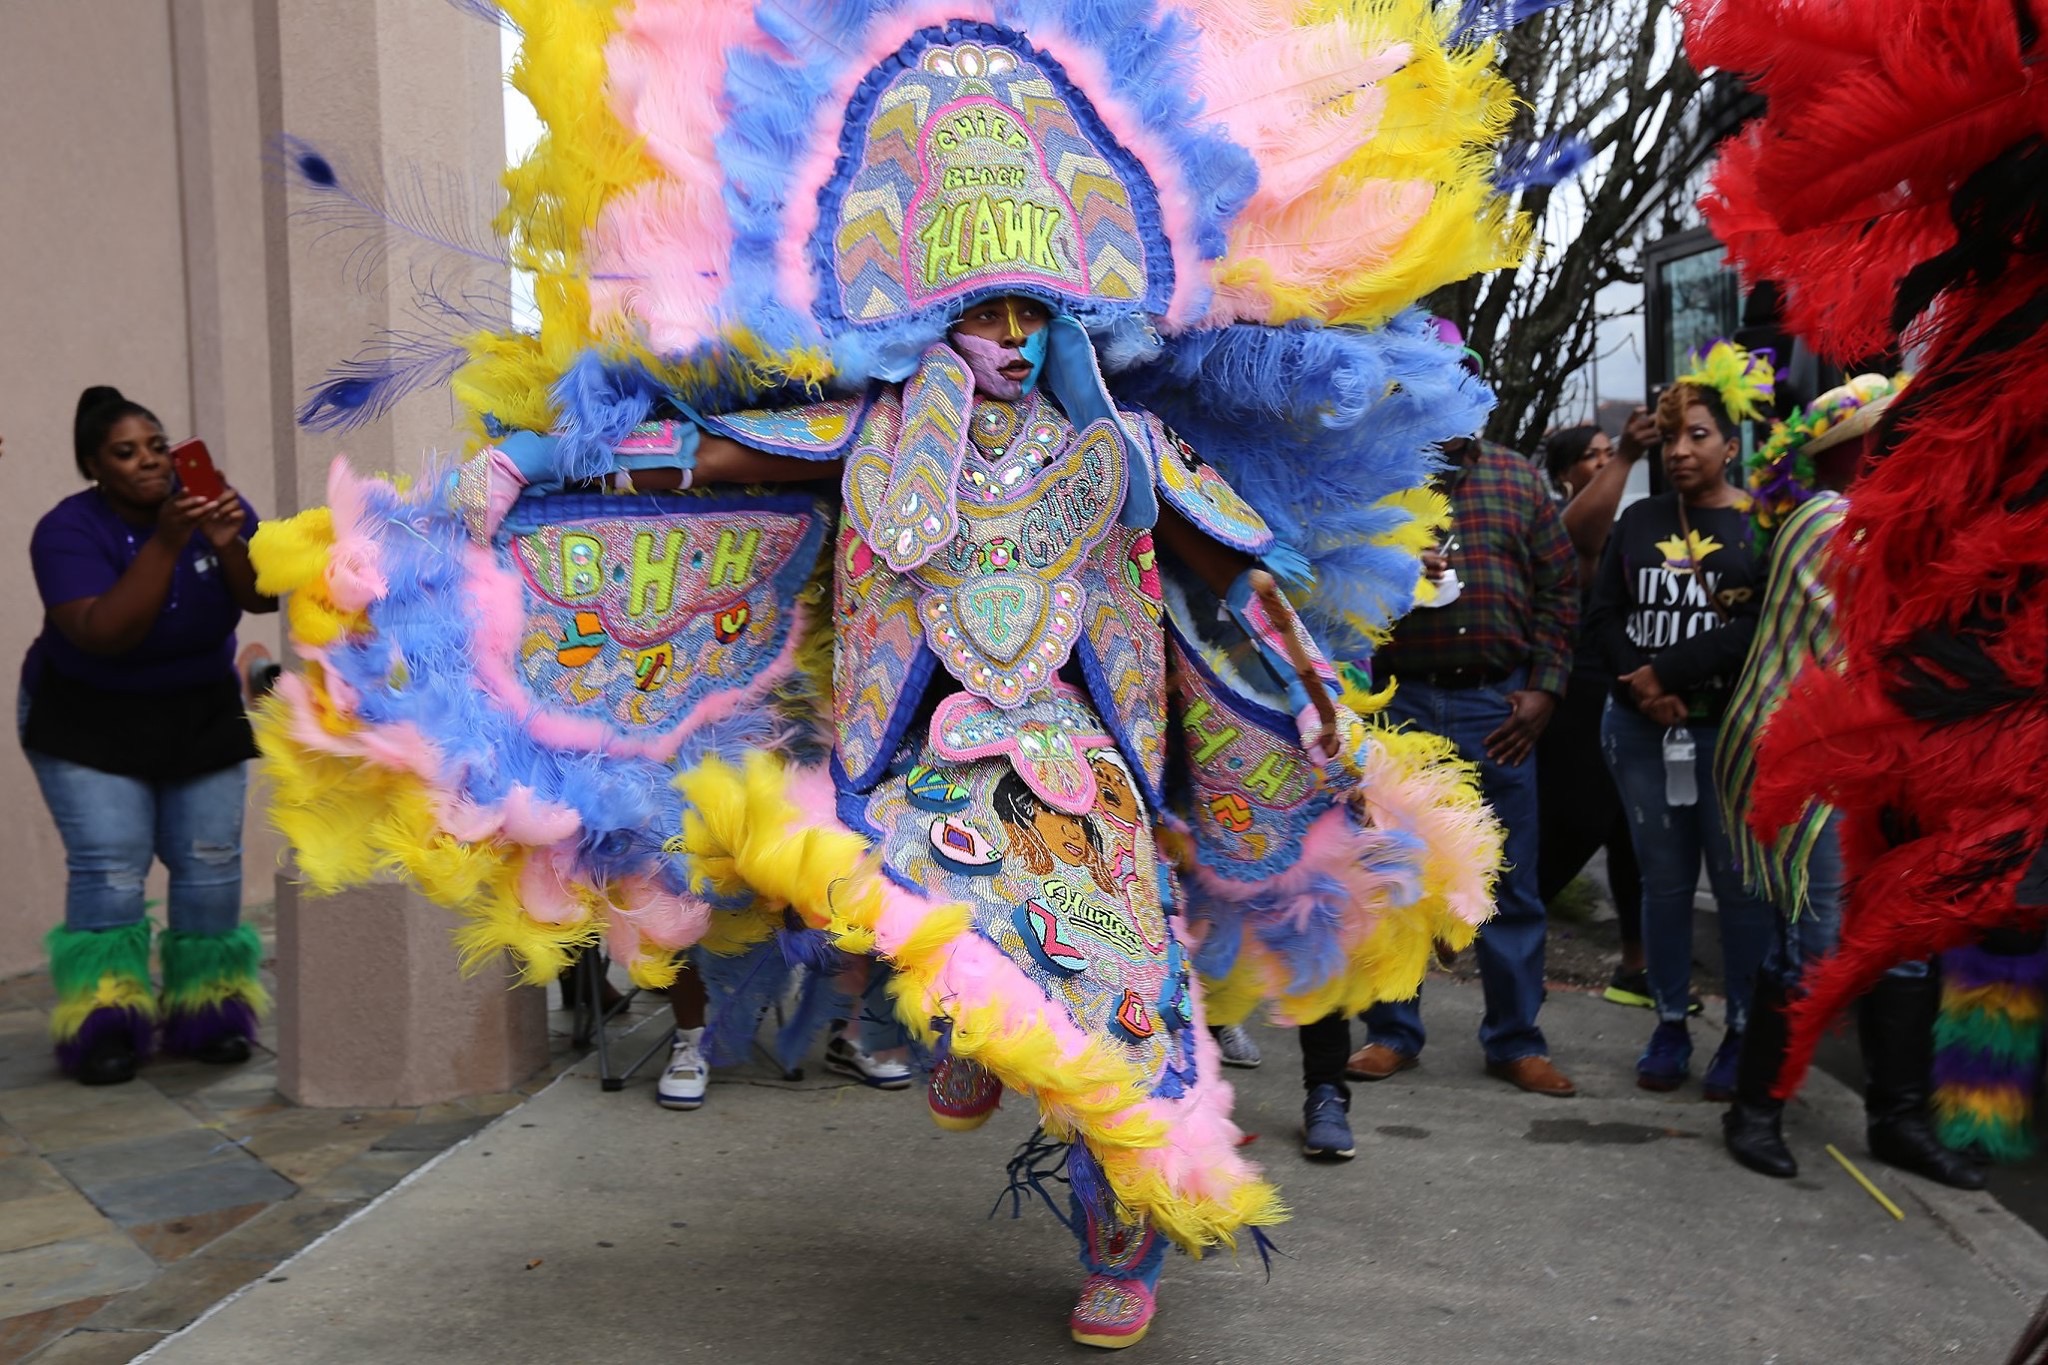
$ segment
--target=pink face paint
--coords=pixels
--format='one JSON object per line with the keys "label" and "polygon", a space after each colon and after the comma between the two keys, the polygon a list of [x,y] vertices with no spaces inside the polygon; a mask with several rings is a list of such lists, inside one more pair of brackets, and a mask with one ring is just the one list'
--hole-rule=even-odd
{"label": "pink face paint", "polygon": [[987,339],[956,331],[950,337],[950,344],[959,352],[969,368],[977,391],[987,397],[1005,400],[1019,399],[1025,391],[1025,382],[1011,379],[1001,373],[1002,367],[1026,358],[1019,349],[1005,346]]}

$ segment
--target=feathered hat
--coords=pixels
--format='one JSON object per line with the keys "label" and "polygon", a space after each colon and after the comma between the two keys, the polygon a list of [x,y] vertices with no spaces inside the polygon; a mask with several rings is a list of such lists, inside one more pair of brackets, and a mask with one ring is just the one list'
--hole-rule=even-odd
{"label": "feathered hat", "polygon": [[1904,374],[1890,378],[1875,373],[1860,375],[1827,392],[1773,425],[1769,439],[1747,458],[1749,488],[1754,498],[1753,514],[1760,544],[1767,544],[1786,517],[1818,492],[1813,456],[1869,432],[1909,380]]}
{"label": "feathered hat", "polygon": [[[511,77],[548,129],[529,157],[506,174],[502,253],[536,282],[537,331],[482,324],[456,288],[435,291],[421,327],[359,354],[304,404],[302,421],[336,427],[375,416],[410,389],[449,378],[487,440],[514,429],[554,433],[565,475],[585,476],[633,426],[672,401],[710,414],[844,393],[907,378],[965,304],[998,292],[1035,295],[1066,316],[1047,368],[1157,412],[1240,489],[1327,589],[1314,609],[1337,654],[1361,654],[1412,593],[1411,509],[1382,505],[1425,482],[1436,442],[1478,430],[1492,398],[1413,305],[1438,287],[1520,260],[1531,232],[1509,192],[1571,171],[1583,148],[1503,146],[1516,101],[1495,60],[1493,35],[1547,4],[1362,0],[505,0],[494,8],[524,39]],[[347,172],[341,160],[293,143],[286,159],[312,216],[398,228],[446,261],[494,255]]]}

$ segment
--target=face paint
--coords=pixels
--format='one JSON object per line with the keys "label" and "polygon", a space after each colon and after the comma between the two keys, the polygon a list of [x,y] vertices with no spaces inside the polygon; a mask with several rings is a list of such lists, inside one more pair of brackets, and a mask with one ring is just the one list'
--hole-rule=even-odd
{"label": "face paint", "polygon": [[[1041,373],[1047,345],[1047,334],[1042,331],[1028,338],[1020,350],[962,332],[953,334],[950,344],[963,356],[974,379],[976,389],[985,396],[1005,400],[1015,400],[1032,391]],[[1002,368],[1021,359],[1031,364],[1031,371],[1020,381],[1001,374]]]}
{"label": "face paint", "polygon": [[1030,372],[1022,384],[1022,391],[1027,394],[1034,390],[1042,372],[1049,342],[1050,329],[1046,328],[1030,335],[1019,353],[1031,366]]}
{"label": "face paint", "polygon": [[[1002,299],[972,306],[973,323],[959,322],[948,338],[958,352],[966,359],[980,394],[1011,401],[1031,392],[1039,381],[1048,347],[1047,309],[1037,301],[1008,295]],[[1029,367],[1023,376],[1015,378],[1000,373],[1004,368],[1015,366],[1020,360]],[[998,302],[1002,311],[1000,326],[995,325],[994,311]],[[1007,345],[1012,339],[1021,339],[1021,345]]]}

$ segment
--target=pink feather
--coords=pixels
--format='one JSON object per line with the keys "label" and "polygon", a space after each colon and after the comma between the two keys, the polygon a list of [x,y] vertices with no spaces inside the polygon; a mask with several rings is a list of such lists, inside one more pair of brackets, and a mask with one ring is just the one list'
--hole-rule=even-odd
{"label": "pink feather", "polygon": [[371,525],[366,501],[370,484],[377,481],[358,478],[349,467],[345,456],[337,456],[329,467],[328,494],[334,535],[323,577],[328,598],[343,611],[360,611],[385,595],[389,587],[380,569],[375,526]]}
{"label": "pink feather", "polygon": [[668,892],[650,878],[634,876],[622,879],[616,888],[617,902],[612,908],[611,919],[614,924],[628,923],[639,937],[661,948],[675,951],[697,942],[709,928],[712,908],[700,898]]}
{"label": "pink feather", "polygon": [[738,45],[766,45],[754,22],[752,0],[644,0],[630,7],[605,53],[614,112],[664,170],[664,178],[613,198],[588,239],[594,274],[631,274],[631,279],[592,281],[593,312],[598,323],[623,316],[638,318],[657,350],[680,351],[713,335],[732,241],[715,141],[726,120],[720,106],[727,50]]}

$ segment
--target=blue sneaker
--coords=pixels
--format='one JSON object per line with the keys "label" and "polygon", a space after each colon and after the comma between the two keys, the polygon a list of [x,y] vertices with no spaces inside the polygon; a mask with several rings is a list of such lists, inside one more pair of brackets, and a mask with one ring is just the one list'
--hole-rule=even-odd
{"label": "blue sneaker", "polygon": [[1334,1083],[1315,1086],[1310,1092],[1304,1107],[1303,1154],[1313,1160],[1349,1160],[1355,1156],[1355,1144],[1348,1120],[1349,1097]]}
{"label": "blue sneaker", "polygon": [[1677,1089],[1687,1078],[1692,1050],[1688,1027],[1684,1022],[1660,1021],[1637,1065],[1637,1082],[1640,1088],[1655,1091],[1669,1091]]}
{"label": "blue sneaker", "polygon": [[1743,1040],[1742,1030],[1728,1029],[1702,1078],[1702,1097],[1710,1102],[1727,1103],[1734,1099]]}

